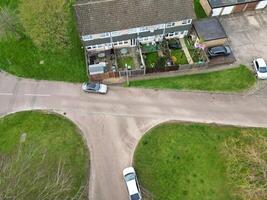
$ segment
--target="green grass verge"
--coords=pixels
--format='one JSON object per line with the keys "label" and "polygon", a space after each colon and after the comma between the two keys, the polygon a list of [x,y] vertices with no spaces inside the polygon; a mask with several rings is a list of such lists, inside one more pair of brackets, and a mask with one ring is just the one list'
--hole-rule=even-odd
{"label": "green grass verge", "polygon": [[[36,192],[40,193],[43,188],[38,188],[39,190],[32,191],[30,190],[32,182],[34,179],[33,175],[44,169],[47,177],[57,171],[57,167],[60,160],[64,165],[64,171],[69,173],[71,176],[71,192],[66,194],[75,194],[80,187],[87,185],[89,162],[89,154],[86,146],[80,134],[80,132],[73,123],[65,118],[58,115],[45,113],[37,111],[30,111],[28,112],[21,112],[9,115],[0,119],[0,162],[3,155],[4,156],[10,158],[17,155],[20,144],[20,138],[22,133],[26,133],[26,140],[22,145],[21,151],[26,153],[36,151],[36,152],[30,160],[31,167],[30,172],[26,172],[26,175],[21,175],[20,178],[23,178],[16,187],[19,188],[24,187],[28,193],[27,198],[29,200],[33,200],[37,199]],[[35,168],[40,162],[42,163],[41,168]],[[4,188],[0,188],[1,192]],[[42,178],[40,182],[44,181]],[[34,184],[40,184],[38,182]],[[62,199],[66,199],[63,196]]]}
{"label": "green grass verge", "polygon": [[[263,187],[266,182],[262,181],[265,173],[261,171],[261,166],[265,171],[267,166],[256,161],[253,152],[259,156],[259,160],[263,163],[267,161],[266,153],[267,143],[267,129],[244,128],[224,126],[197,124],[184,124],[174,123],[172,124],[163,124],[151,130],[142,138],[137,147],[134,157],[134,163],[141,186],[148,190],[152,195],[154,200],[158,200],[162,199],[169,200],[175,200],[179,199],[188,200],[233,200],[250,199],[243,193],[247,193],[253,190],[257,191]],[[266,187],[262,194],[258,194],[258,198],[254,195],[252,199],[263,199],[267,197]],[[257,183],[255,188],[251,187],[256,179],[250,180],[256,176],[261,182]],[[251,154],[245,147],[252,148]],[[255,176],[256,171],[258,172]]]}
{"label": "green grass verge", "polygon": [[245,90],[251,87],[255,84],[256,80],[255,76],[252,73],[247,67],[241,65],[240,67],[236,68],[213,72],[200,74],[187,75],[172,77],[158,78],[156,79],[140,80],[130,81],[130,87],[154,88],[155,89],[164,89],[187,90],[195,90],[212,91],[233,92],[237,92]]}
{"label": "green grass verge", "polygon": [[133,58],[128,56],[129,57],[124,57],[118,58],[117,63],[118,61],[118,67],[124,69],[125,69],[125,64],[127,64],[127,66],[131,66],[132,69],[135,68]]}
{"label": "green grass verge", "polygon": [[175,56],[177,60],[175,64],[188,64],[187,58],[186,57],[183,51],[184,50],[178,49],[176,50],[171,50],[171,56]]}
{"label": "green grass verge", "polygon": [[201,4],[200,5],[200,0],[194,0],[194,7],[195,13],[198,19],[202,18],[206,18],[207,16],[207,15],[204,10]]}
{"label": "green grass verge", "polygon": [[[87,79],[85,65],[85,60],[82,47],[77,31],[76,32],[75,16],[73,8],[71,6],[70,11],[69,28],[69,32],[71,43],[71,47],[56,53],[48,52],[50,51],[43,51],[35,46],[32,42],[30,38],[25,38],[18,40],[16,40],[13,38],[4,39],[0,40],[0,47],[1,51],[0,56],[0,68],[10,73],[20,77],[24,77],[36,79],[55,80],[61,81],[78,82],[82,82]],[[9,6],[15,10],[19,2],[18,0],[5,0],[0,2],[0,6]]]}
{"label": "green grass verge", "polygon": [[151,68],[155,67],[156,64],[159,58],[158,53],[156,52],[151,52],[153,53],[149,53],[145,54],[145,58],[144,58],[146,66],[146,67]]}

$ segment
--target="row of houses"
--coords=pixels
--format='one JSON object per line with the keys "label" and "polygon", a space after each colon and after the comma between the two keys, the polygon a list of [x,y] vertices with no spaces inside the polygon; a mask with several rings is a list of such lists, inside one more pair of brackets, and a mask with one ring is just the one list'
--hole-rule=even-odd
{"label": "row of houses", "polygon": [[[87,51],[101,51],[114,48],[133,47],[137,46],[139,44],[151,43],[160,41],[164,38],[182,38],[188,35],[190,28],[191,30],[192,21],[195,17],[193,6],[193,0],[77,0],[74,6],[76,12],[78,27],[82,41]],[[267,0],[199,0],[202,6],[208,16],[214,16],[225,15],[249,10],[264,9],[267,5]]]}
{"label": "row of houses", "polygon": [[143,44],[157,42],[163,40],[163,38],[181,38],[188,35],[192,22],[195,17],[194,11],[192,7],[193,3],[193,0],[125,0],[77,0],[75,7],[80,35],[83,43],[87,51],[101,51],[115,48],[134,47],[140,43]]}

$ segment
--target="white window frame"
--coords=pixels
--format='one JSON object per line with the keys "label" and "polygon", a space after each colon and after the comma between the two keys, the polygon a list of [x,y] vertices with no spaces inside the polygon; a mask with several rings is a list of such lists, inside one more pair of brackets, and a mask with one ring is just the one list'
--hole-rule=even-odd
{"label": "white window frame", "polygon": [[175,22],[168,22],[170,23],[166,23],[166,28],[170,28],[175,26]]}
{"label": "white window frame", "polygon": [[187,20],[183,20],[182,23],[184,25],[191,24],[192,23],[192,19],[185,19]]}
{"label": "white window frame", "polygon": [[104,32],[106,33],[101,33],[99,34],[99,38],[105,38],[110,37],[110,33],[108,32]]}
{"label": "white window frame", "polygon": [[88,41],[93,40],[93,36],[91,35],[86,35],[82,36],[82,38],[83,41]]}

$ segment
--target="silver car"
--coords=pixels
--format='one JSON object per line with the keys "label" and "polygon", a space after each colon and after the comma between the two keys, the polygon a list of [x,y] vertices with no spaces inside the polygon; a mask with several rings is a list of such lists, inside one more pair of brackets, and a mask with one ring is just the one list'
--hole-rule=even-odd
{"label": "silver car", "polygon": [[95,93],[106,94],[107,92],[107,85],[98,83],[92,83],[86,82],[82,84],[82,90],[86,92]]}

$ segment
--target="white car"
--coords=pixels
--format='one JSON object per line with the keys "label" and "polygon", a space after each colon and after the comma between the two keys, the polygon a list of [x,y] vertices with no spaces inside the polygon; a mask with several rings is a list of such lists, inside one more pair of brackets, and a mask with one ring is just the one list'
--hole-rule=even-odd
{"label": "white car", "polygon": [[258,79],[267,79],[267,66],[263,58],[258,58],[254,60],[253,61],[253,65],[257,75]]}
{"label": "white car", "polygon": [[86,92],[96,93],[105,94],[107,93],[107,85],[98,83],[90,83],[86,82],[82,84],[82,90]]}
{"label": "white car", "polygon": [[123,170],[123,174],[126,185],[128,190],[129,196],[129,200],[141,200],[142,198],[140,189],[139,185],[135,171],[133,167],[128,167]]}

